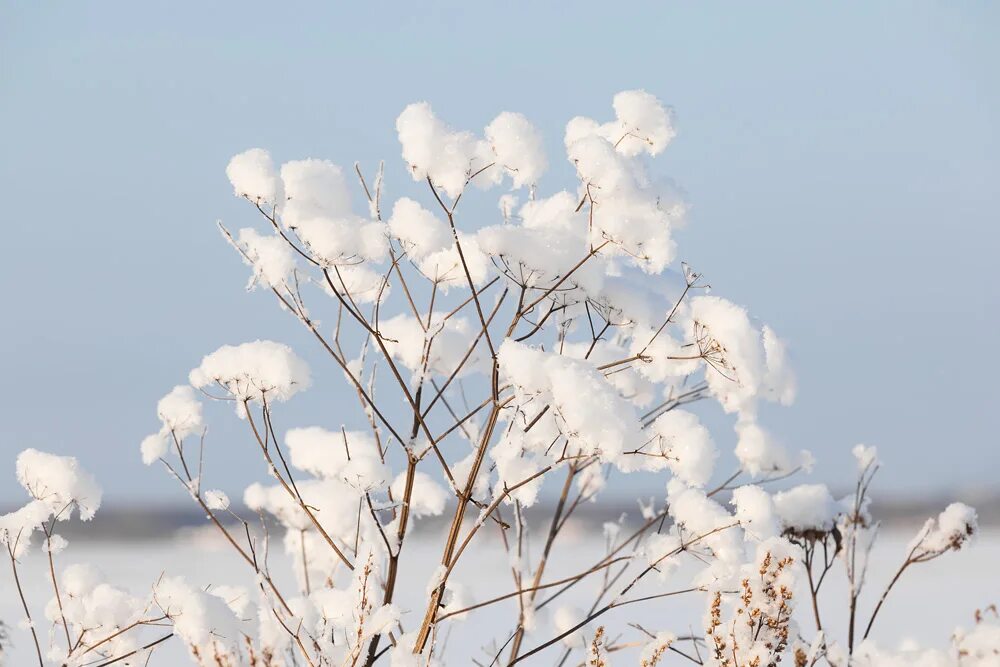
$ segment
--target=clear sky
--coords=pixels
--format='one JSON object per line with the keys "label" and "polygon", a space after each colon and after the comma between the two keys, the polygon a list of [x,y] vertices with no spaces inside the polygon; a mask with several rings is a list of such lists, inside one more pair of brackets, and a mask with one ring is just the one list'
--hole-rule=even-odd
{"label": "clear sky", "polygon": [[[6,2],[0,10],[0,195],[2,199],[0,358],[0,504],[19,499],[12,472],[15,453],[28,446],[79,456],[115,498],[177,499],[180,493],[160,471],[143,468],[137,450],[141,437],[156,429],[155,401],[221,343],[272,337],[308,350],[305,334],[262,295],[243,292],[247,272],[214,230],[217,218],[238,227],[253,220],[232,194],[223,171],[229,156],[251,146],[267,146],[280,160],[320,156],[345,165],[387,159],[390,196],[407,189],[393,122],[406,103],[425,99],[453,126],[479,130],[500,110],[522,111],[547,134],[553,186],[570,173],[561,152],[562,126],[574,114],[607,118],[615,91],[643,87],[675,107],[680,135],[657,164],[687,191],[692,221],[680,236],[681,256],[707,275],[717,292],[745,305],[789,340],[801,386],[795,406],[768,413],[767,424],[789,444],[813,449],[822,465],[816,478],[843,482],[850,473],[848,447],[860,441],[879,446],[886,465],[882,488],[938,491],[997,487],[1000,366],[993,348],[1000,332],[997,256],[1000,245],[1000,6],[989,2],[689,3],[346,3],[172,2]],[[214,484],[231,490],[262,471],[255,459],[232,454],[248,444],[227,418],[220,418],[209,458]],[[334,391],[288,413],[338,404]],[[718,443],[731,445],[727,428]]]}

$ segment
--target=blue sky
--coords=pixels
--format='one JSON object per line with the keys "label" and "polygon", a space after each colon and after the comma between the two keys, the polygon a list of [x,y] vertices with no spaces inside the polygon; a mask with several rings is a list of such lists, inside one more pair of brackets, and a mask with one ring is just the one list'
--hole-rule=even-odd
{"label": "blue sky", "polygon": [[[77,455],[97,473],[112,498],[178,499],[179,493],[161,472],[140,465],[137,442],[156,427],[155,401],[219,344],[269,337],[307,348],[306,336],[262,295],[243,292],[246,272],[213,228],[217,218],[236,226],[252,221],[224,179],[228,157],[250,146],[266,146],[280,159],[321,156],[346,165],[387,159],[390,195],[408,191],[393,127],[396,115],[409,101],[428,100],[454,126],[479,130],[501,109],[525,112],[546,134],[553,174],[542,187],[562,187],[569,172],[560,150],[563,124],[574,115],[608,116],[615,91],[643,87],[675,107],[680,135],[657,165],[684,188],[692,206],[690,226],[680,234],[681,256],[707,275],[717,292],[745,305],[789,340],[801,383],[797,405],[767,414],[767,425],[792,446],[814,449],[821,465],[814,477],[835,482],[850,474],[848,448],[859,441],[878,445],[886,464],[884,489],[964,492],[993,486],[1000,457],[996,427],[1000,365],[992,350],[1000,328],[997,263],[999,199],[1000,9],[986,2],[704,3],[362,3],[164,2],[10,3],[0,9],[0,180],[4,225],[0,347],[0,504],[19,499],[12,472],[15,453],[28,446]],[[219,411],[208,460],[215,484],[234,490],[262,470],[253,458],[233,455],[249,442]],[[289,409],[290,423],[338,393]]]}

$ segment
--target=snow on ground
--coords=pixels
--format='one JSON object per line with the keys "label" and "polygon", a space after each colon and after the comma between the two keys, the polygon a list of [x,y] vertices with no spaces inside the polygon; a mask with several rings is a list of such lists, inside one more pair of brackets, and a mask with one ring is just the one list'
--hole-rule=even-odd
{"label": "snow on ground", "polygon": [[[973,547],[908,571],[880,614],[875,633],[883,646],[894,646],[908,638],[925,645],[944,647],[956,626],[970,626],[975,609],[1000,601],[1000,577],[995,566],[1000,560],[1000,529],[986,529]],[[74,563],[92,563],[104,571],[110,579],[134,592],[146,591],[161,573],[184,576],[197,585],[249,585],[251,580],[242,562],[213,533],[201,529],[184,531],[169,539],[140,542],[97,542],[77,539],[57,558],[57,568]],[[622,641],[638,639],[638,633],[625,624],[637,621],[651,630],[669,630],[681,635],[698,630],[703,618],[702,598],[687,594],[614,610],[601,619],[612,639],[621,633]],[[509,634],[515,614],[514,600],[473,611],[467,621],[453,624],[446,646],[449,665],[469,666],[473,657],[488,665],[494,653],[485,653],[492,638],[502,643]],[[496,537],[469,548],[457,570],[457,579],[467,587],[471,603],[513,590],[508,563]],[[418,624],[426,601],[425,587],[440,555],[438,546],[426,537],[407,542],[401,574],[403,622],[408,629]],[[561,556],[552,563],[544,580],[551,581],[583,570],[601,557],[604,543],[600,527],[580,523],[561,537]],[[8,624],[14,642],[7,665],[21,666],[35,663],[29,634],[19,623],[23,619],[9,567],[0,568],[0,618]],[[876,548],[864,609],[869,609],[901,561],[913,533],[897,529],[884,533]],[[36,552],[25,558],[19,569],[35,618],[42,618],[42,607],[50,595],[45,560]],[[824,623],[834,635],[842,637],[846,626],[844,581],[839,569],[827,585]],[[563,596],[561,603],[589,608],[600,577],[594,577]],[[173,639],[155,653],[149,665],[172,666],[185,664],[183,648]],[[539,630],[524,642],[528,649],[551,636],[551,615],[559,604],[554,603],[540,614]],[[552,647],[527,664],[555,665],[562,656],[562,649]],[[280,585],[293,589],[291,574],[276,559],[271,567]],[[650,593],[685,587],[685,580],[679,577],[664,586],[656,582]],[[635,658],[616,654],[611,665],[636,665]],[[811,616],[800,613],[799,622],[811,630]],[[799,611],[807,612],[805,599]]]}

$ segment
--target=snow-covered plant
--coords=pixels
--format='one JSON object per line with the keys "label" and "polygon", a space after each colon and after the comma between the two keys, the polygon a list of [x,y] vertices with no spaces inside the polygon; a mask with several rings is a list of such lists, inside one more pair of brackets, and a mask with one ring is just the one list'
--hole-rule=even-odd
{"label": "snow-covered plant", "polygon": [[855,653],[852,664],[862,667],[949,667],[953,665],[984,667],[1000,664],[1000,619],[995,606],[992,605],[985,610],[976,610],[973,627],[969,629],[960,628],[953,634],[949,650],[927,649],[911,644],[894,651],[881,649],[871,641],[864,642]]}
{"label": "snow-covered plant", "polygon": [[[860,604],[877,525],[869,513],[869,488],[878,465],[874,449],[858,446],[859,478],[853,495],[838,500],[824,485],[803,484],[772,493],[770,485],[811,468],[811,455],[784,447],[760,419],[762,403],[791,404],[797,390],[782,339],[740,306],[710,293],[703,276],[679,261],[674,232],[685,222],[685,203],[651,167],[676,134],[672,112],[644,90],[616,94],[611,121],[577,117],[566,124],[565,150],[576,184],[572,189],[543,194],[538,184],[549,165],[540,134],[522,114],[502,112],[479,134],[451,129],[425,102],[406,107],[395,123],[404,163],[417,188],[388,205],[382,165],[371,178],[323,159],[292,160],[279,166],[259,147],[233,157],[226,170],[234,190],[260,216],[258,226],[220,230],[250,269],[249,288],[264,292],[301,325],[326,366],[313,368],[287,344],[260,340],[224,346],[204,357],[156,406],[161,427],[140,444],[143,462],[161,465],[179,482],[250,573],[250,589],[218,584],[204,591],[166,573],[141,597],[119,590],[88,568],[52,569],[53,602],[45,610],[53,631],[40,637],[24,604],[41,664],[144,664],[153,648],[173,635],[199,665],[467,665],[477,659],[445,651],[445,635],[465,632],[490,649],[483,664],[566,663],[610,664],[634,646],[633,658],[646,667],[682,657],[699,664],[738,667],[848,663],[878,655],[869,634],[889,591],[909,568],[964,547],[977,530],[974,510],[956,503],[925,525],[876,605]],[[52,530],[75,509],[85,521],[96,511],[101,493],[74,461],[27,450],[18,460],[18,478],[33,500],[0,520],[0,535],[15,573],[32,534],[43,534],[49,561],[66,544]],[[605,549],[597,561],[569,576],[553,576],[568,522],[584,503],[599,502],[611,480],[638,473],[657,475],[662,493],[639,506],[639,520],[608,523]],[[230,404],[245,426],[246,442],[233,443],[233,457],[261,457],[269,477],[242,490],[205,488],[205,401]],[[312,376],[332,371],[344,380],[351,402],[329,403],[313,424],[280,424],[283,403],[310,389]],[[468,557],[473,543],[507,551],[511,580],[509,593],[474,602],[461,582],[482,574]],[[820,592],[829,571],[840,564],[850,581],[849,638],[826,636]],[[716,442],[690,404],[710,399],[733,423],[737,469],[719,474]],[[957,639],[948,664],[970,664],[1000,643],[984,624]],[[641,606],[676,595],[701,596],[704,619],[643,616]],[[269,558],[274,525],[295,584],[282,583]],[[508,626],[460,625],[495,604],[510,610]],[[417,534],[437,545],[437,565],[406,559]],[[589,608],[564,606],[563,592],[594,586]],[[424,593],[417,610],[398,602],[404,577]],[[478,208],[483,190],[503,188],[495,207]],[[354,178],[367,206],[355,208],[350,188]]]}

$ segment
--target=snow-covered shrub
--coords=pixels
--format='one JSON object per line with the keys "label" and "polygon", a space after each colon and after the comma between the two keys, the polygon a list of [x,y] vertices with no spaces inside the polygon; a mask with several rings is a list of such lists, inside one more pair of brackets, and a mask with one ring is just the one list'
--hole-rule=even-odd
{"label": "snow-covered shrub", "polygon": [[[156,406],[160,427],[139,445],[144,463],[161,465],[179,482],[251,574],[252,588],[197,588],[167,571],[144,595],[133,596],[88,566],[55,567],[55,556],[67,545],[54,528],[75,513],[87,521],[99,507],[101,491],[75,460],[27,450],[17,459],[17,477],[31,498],[24,507],[0,518],[0,536],[15,576],[34,535],[44,538],[54,596],[43,612],[51,631],[41,634],[28,601],[23,606],[41,664],[142,664],[163,641],[182,642],[199,665],[441,665],[444,632],[465,632],[495,647],[494,665],[568,659],[606,666],[631,645],[640,664],[650,667],[678,657],[717,666],[915,664],[879,650],[869,635],[890,590],[910,568],[964,547],[977,531],[975,511],[955,503],[924,525],[876,604],[860,601],[877,524],[869,513],[869,489],[878,464],[874,448],[855,447],[859,470],[854,495],[838,500],[825,486],[806,482],[772,493],[773,484],[812,467],[811,455],[786,448],[761,420],[762,403],[791,404],[797,389],[783,340],[741,306],[711,294],[701,275],[679,261],[675,232],[685,221],[685,203],[652,166],[677,133],[672,112],[644,90],[615,95],[613,120],[571,119],[563,137],[575,188],[543,194],[539,184],[549,165],[539,133],[524,115],[504,111],[478,133],[451,129],[425,102],[407,106],[396,121],[403,161],[418,194],[386,204],[383,167],[370,179],[323,159],[298,159],[277,166],[268,152],[257,147],[233,157],[226,170],[236,195],[248,201],[260,224],[223,234],[250,269],[249,288],[263,291],[302,326],[327,367],[312,367],[285,343],[261,340],[224,346],[204,357]],[[605,555],[573,576],[554,579],[547,565],[558,559],[567,522],[583,503],[599,501],[609,481],[635,473],[659,475],[661,494],[639,507],[639,524],[607,523]],[[232,403],[247,436],[231,456],[262,459],[268,477],[243,489],[207,489],[201,476],[207,402]],[[511,593],[479,602],[468,599],[460,579],[479,574],[466,556],[469,543],[498,530],[510,558]],[[330,369],[345,381],[352,404],[336,403],[313,423],[278,426],[283,406]],[[987,664],[1000,645],[994,618],[955,638],[953,652],[922,656],[926,664]],[[689,404],[711,400],[733,423],[736,471],[720,470],[717,442]],[[652,600],[681,594],[702,597],[704,619],[644,618],[638,611]],[[439,541],[439,564],[402,566],[415,532]],[[820,600],[826,573],[843,567],[851,590],[846,609]],[[396,600],[401,576],[423,578],[423,608],[406,616]],[[279,584],[269,564],[269,527],[275,524],[295,585]],[[507,605],[509,627],[458,624],[491,605]],[[589,609],[553,602],[565,589],[597,585]],[[846,614],[848,637],[826,636],[822,614]],[[465,215],[482,193],[500,187],[498,207]],[[355,175],[367,205],[355,208],[350,183]],[[452,664],[472,664],[470,656],[451,656]]]}

